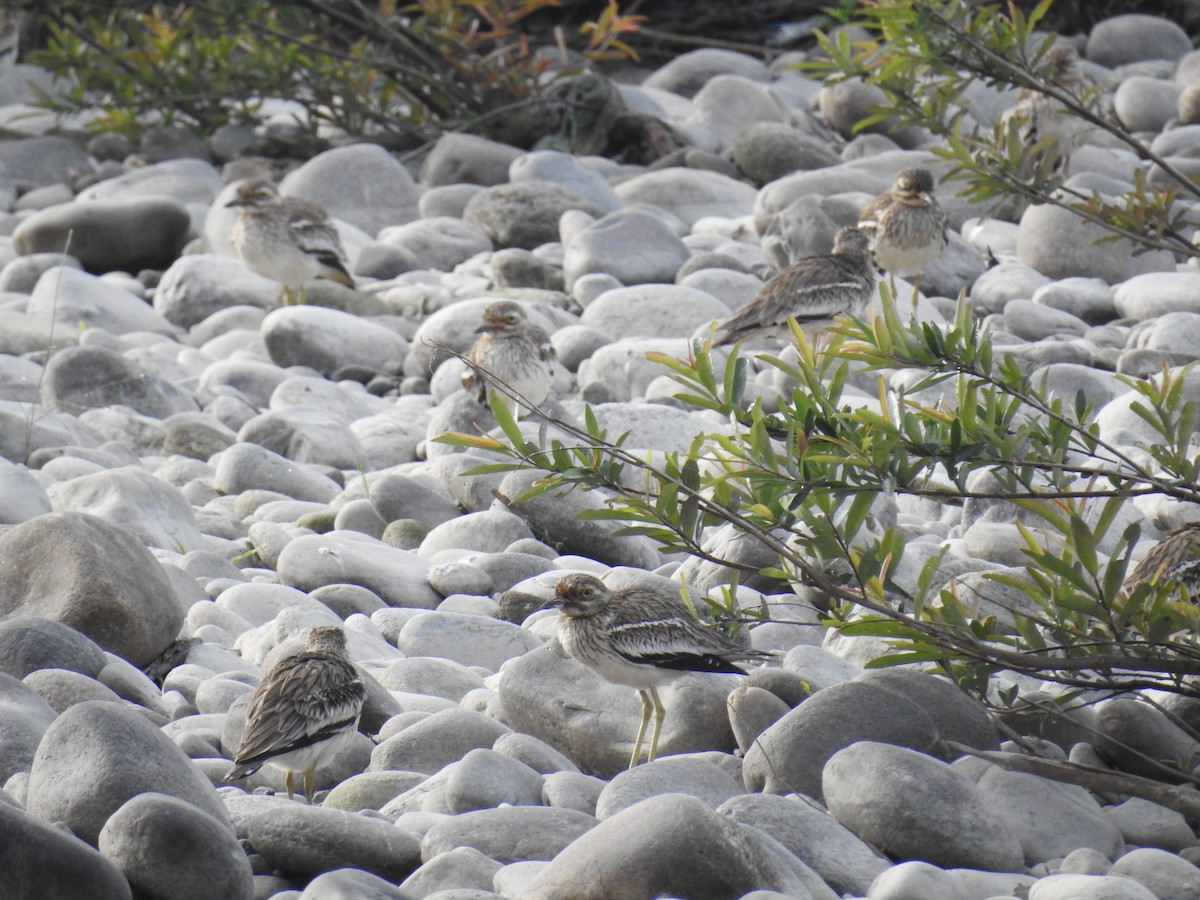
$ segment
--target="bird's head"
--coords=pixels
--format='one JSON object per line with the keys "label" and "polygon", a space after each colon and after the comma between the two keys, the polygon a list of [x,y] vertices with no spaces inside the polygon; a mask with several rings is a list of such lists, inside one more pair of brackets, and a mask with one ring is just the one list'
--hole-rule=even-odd
{"label": "bird's head", "polygon": [[611,595],[610,589],[598,578],[590,574],[574,573],[561,578],[556,585],[556,595],[551,605],[559,609],[562,614],[569,617],[584,617],[594,615],[606,605]]}
{"label": "bird's head", "polygon": [[320,652],[332,655],[344,655],[346,648],[346,638],[343,629],[339,626],[319,626],[311,629],[308,633],[306,639],[306,649],[311,652]]}
{"label": "bird's head", "polygon": [[506,332],[513,331],[521,327],[528,320],[524,310],[520,304],[512,301],[501,301],[487,305],[483,312],[484,323],[475,332]]}
{"label": "bird's head", "polygon": [[237,188],[234,198],[227,203],[226,207],[260,208],[278,203],[280,199],[278,192],[270,182],[264,179],[252,179],[243,182]]}
{"label": "bird's head", "polygon": [[1080,85],[1083,79],[1083,71],[1077,51],[1069,45],[1057,44],[1047,51],[1044,60],[1046,67],[1046,77],[1054,84],[1063,88],[1072,89]]}
{"label": "bird's head", "polygon": [[932,203],[935,184],[933,176],[929,170],[918,168],[907,168],[898,173],[895,184],[895,190],[902,200],[909,202],[919,202],[925,205]]}
{"label": "bird's head", "polygon": [[870,239],[866,233],[856,227],[843,227],[837,233],[834,240],[833,253],[837,254],[858,253],[868,253],[870,246]]}

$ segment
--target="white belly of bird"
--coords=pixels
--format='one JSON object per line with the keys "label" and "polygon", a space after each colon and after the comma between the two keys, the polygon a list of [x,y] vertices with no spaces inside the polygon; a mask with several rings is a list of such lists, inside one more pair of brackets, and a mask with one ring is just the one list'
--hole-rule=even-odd
{"label": "white belly of bird", "polygon": [[943,249],[943,243],[939,240],[922,246],[902,248],[887,241],[881,241],[875,248],[875,259],[880,268],[902,278],[908,278],[917,275],[928,265],[939,257]]}
{"label": "white belly of bird", "polygon": [[351,727],[322,742],[275,756],[266,761],[265,765],[273,765],[282,770],[296,772],[304,772],[311,766],[318,769],[328,763],[339,751],[347,746],[353,741],[357,727]]}

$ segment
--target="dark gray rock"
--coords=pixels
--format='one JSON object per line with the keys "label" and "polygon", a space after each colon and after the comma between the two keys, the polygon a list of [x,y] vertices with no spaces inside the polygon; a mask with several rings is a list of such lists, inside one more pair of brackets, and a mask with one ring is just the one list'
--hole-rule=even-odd
{"label": "dark gray rock", "polygon": [[777,840],[798,858],[814,869],[831,888],[843,895],[866,896],[875,878],[890,867],[890,862],[820,807],[802,797],[752,794],[742,794],[723,803],[716,811],[739,824],[759,829]]}
{"label": "dark gray rock", "polygon": [[102,701],[88,701],[65,710],[48,728],[33,759],[28,786],[27,808],[32,814],[49,821],[62,821],[86,841],[95,845],[108,818],[134,796],[155,791],[185,801],[229,828],[229,817],[209,782],[175,743],[134,709]]}
{"label": "dark gray rock", "polygon": [[99,833],[98,849],[120,867],[132,886],[148,896],[182,900],[208,900],[217,896],[228,900],[250,900],[253,882],[250,863],[227,821],[221,821],[180,799],[158,793],[148,792],[133,797],[112,814]]}
{"label": "dark gray rock", "polygon": [[724,900],[762,889],[820,900],[836,900],[837,895],[810,870],[765,833],[736,824],[718,815],[694,797],[668,794],[643,801],[606,820],[566,848],[536,875],[529,887],[528,900],[555,900],[568,895],[574,900],[643,900],[648,897],[676,896],[697,900]]}
{"label": "dark gray rock", "polygon": [[502,184],[508,181],[510,164],[524,153],[520,149],[478,136],[455,132],[443,134],[436,142],[423,163],[420,180],[425,187],[432,187],[467,183],[486,186]]}
{"label": "dark gray rock", "polygon": [[822,768],[834,753],[859,741],[882,741],[931,753],[947,760],[956,755],[946,744],[949,740],[986,750],[997,746],[997,736],[984,708],[944,679],[909,670],[871,671],[851,681],[836,684],[817,692],[761,734],[745,758],[743,773],[748,789],[770,793],[796,792],[820,797]]}
{"label": "dark gray rock", "polygon": [[543,535],[565,554],[578,553],[610,565],[625,565],[637,568],[652,569],[658,566],[658,553],[652,540],[640,536],[617,535],[618,526],[612,522],[578,519],[579,512],[603,509],[607,506],[597,492],[570,491],[564,494],[545,492],[534,497],[520,499],[541,474],[530,471],[516,471],[505,476],[498,489],[509,509],[526,520],[536,535]]}
{"label": "dark gray rock", "polygon": [[15,138],[0,142],[0,165],[9,179],[37,186],[45,186],[68,182],[74,172],[85,170],[89,166],[88,155],[80,142],[59,136]]}
{"label": "dark gray rock", "polygon": [[135,272],[145,268],[165,269],[178,255],[187,239],[191,224],[191,217],[182,202],[163,196],[146,196],[117,200],[97,200],[85,203],[75,201],[41,210],[24,219],[13,234],[14,243],[21,254],[70,252],[89,271],[99,272],[118,271]]}
{"label": "dark gray rock", "polygon": [[115,864],[83,841],[7,802],[0,802],[0,844],[4,849],[4,865],[0,867],[0,894],[9,900],[45,900],[49,898],[88,898],[92,900],[133,900],[128,881]]}
{"label": "dark gray rock", "polygon": [[53,355],[46,365],[42,389],[42,401],[49,409],[61,409],[76,415],[85,410],[116,405],[128,406],[141,414],[161,419],[173,414],[186,411],[197,411],[199,407],[193,396],[116,352],[100,347],[89,346],[64,349]]}
{"label": "dark gray rock", "polygon": [[1182,27],[1169,19],[1147,14],[1123,14],[1102,20],[1094,26],[1089,35],[1085,53],[1089,60],[1110,68],[1145,60],[1177,60],[1192,51],[1192,42]]}
{"label": "dark gray rock", "polygon": [[110,651],[140,667],[150,663],[176,637],[183,622],[183,610],[176,604],[174,591],[159,563],[142,544],[123,529],[90,515],[67,512],[37,517],[0,535],[0,569],[8,573],[0,583],[0,614],[40,616],[66,624]]}
{"label": "dark gray rock", "polygon": [[730,149],[730,158],[751,181],[760,185],[773,181],[796,170],[816,169],[838,164],[842,160],[827,144],[802,134],[790,125],[780,122],[760,121],[752,124],[736,137]]}
{"label": "dark gray rock", "polygon": [[[1098,708],[1094,726],[1097,736],[1097,750],[1121,771],[1156,779],[1185,781],[1200,761],[1200,753],[1193,739],[1164,713],[1150,705],[1131,698],[1116,697],[1101,704]],[[1173,780],[1171,771],[1177,771],[1178,775]]]}
{"label": "dark gray rock", "polygon": [[445,709],[414,723],[380,743],[372,752],[371,771],[390,769],[421,772],[432,775],[451,763],[458,761],[470,751],[478,748],[489,749],[499,736],[509,732],[509,728],[484,714],[464,709]]}
{"label": "dark gray rock", "polygon": [[22,679],[32,672],[44,669],[61,669],[76,672],[92,678],[96,677],[106,664],[105,652],[97,644],[66,624],[37,616],[25,615],[10,615],[0,622],[0,670],[15,678]]}
{"label": "dark gray rock", "polygon": [[439,821],[428,830],[422,840],[422,857],[427,860],[460,847],[472,847],[491,859],[504,864],[525,860],[548,860],[554,858],[571,842],[591,829],[596,823],[595,818],[576,811],[543,807],[507,807],[468,812]]}
{"label": "dark gray rock", "polygon": [[457,814],[476,810],[497,808],[502,805],[513,806],[542,806],[543,777],[527,765],[489,749],[476,749],[470,751],[458,762],[445,771],[446,780],[443,789],[444,802],[450,813]]}
{"label": "dark gray rock", "polygon": [[30,688],[8,674],[0,672],[0,780],[5,781],[15,773],[28,771],[44,733],[57,716],[55,710]]}
{"label": "dark gray rock", "polygon": [[994,812],[974,784],[945,763],[912,749],[871,741],[860,741],[834,754],[825,765],[822,786],[832,816],[864,840],[894,858],[923,860],[944,868],[957,867],[1002,872],[1020,871],[1025,859],[1019,842],[999,813]]}
{"label": "dark gray rock", "polygon": [[711,762],[695,758],[674,758],[668,757],[655,760],[617,774],[599,796],[596,808],[597,819],[605,820],[650,797],[668,794],[689,795],[714,808],[743,793],[743,788],[721,767]]}
{"label": "dark gray rock", "polygon": [[490,893],[495,874],[503,866],[471,847],[459,847],[434,856],[426,862],[402,883],[401,888],[425,898],[436,892],[451,890],[476,890]]}
{"label": "dark gray rock", "polygon": [[420,843],[414,835],[380,818],[290,801],[280,797],[246,796],[229,802],[229,810],[237,832],[270,867],[286,872],[312,876],[345,866],[361,869],[394,882],[405,879],[421,862]]}
{"label": "dark gray rock", "polygon": [[498,248],[519,248],[529,250],[559,239],[559,217],[568,210],[579,210],[595,217],[604,216],[605,209],[575,192],[557,184],[531,181],[496,185],[472,196],[465,208],[463,218],[486,233]]}

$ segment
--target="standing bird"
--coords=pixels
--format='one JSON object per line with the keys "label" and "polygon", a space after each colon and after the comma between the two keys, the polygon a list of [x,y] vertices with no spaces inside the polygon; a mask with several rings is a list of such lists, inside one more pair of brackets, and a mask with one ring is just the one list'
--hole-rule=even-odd
{"label": "standing bird", "polygon": [[319,276],[353,288],[355,283],[346,268],[346,256],[336,229],[325,212],[312,204],[296,198],[282,197],[271,183],[264,179],[253,179],[239,185],[234,199],[225,205],[242,208],[230,234],[233,250],[256,273],[282,283],[282,297],[284,305],[303,302],[305,285]]}
{"label": "standing bird", "polygon": [[1200,522],[1190,522],[1175,529],[1153,547],[1126,578],[1124,587],[1128,593],[1143,584],[1159,584],[1176,583],[1186,590],[1189,597],[1200,601]]}
{"label": "standing bird", "polygon": [[[461,375],[463,387],[481,403],[485,403],[490,389],[485,374],[509,387],[536,408],[549,396],[553,377],[554,350],[545,331],[529,321],[522,305],[513,301],[498,301],[487,306],[482,314],[484,322],[476,331],[480,336],[469,350],[466,358],[470,368]],[[515,401],[501,394],[510,408]]]}
{"label": "standing bird", "polygon": [[[1014,129],[1023,150],[1022,157],[1036,163],[1049,154],[1053,160],[1053,168],[1065,171],[1068,156],[1083,143],[1083,138],[1094,126],[1067,109],[1059,100],[1031,88],[1023,88],[1015,94],[1015,104],[999,115],[997,141],[1002,148],[1007,144]],[[1096,99],[1090,92],[1094,86],[1083,70],[1077,52],[1070,45],[1056,45],[1048,50],[1045,56],[1045,78],[1052,85],[1073,96],[1089,109],[1096,109]],[[1027,152],[1041,142],[1048,142],[1034,153]]]}
{"label": "standing bird", "polygon": [[831,255],[802,258],[767,281],[752,299],[721,324],[713,343],[718,346],[751,337],[781,335],[787,332],[787,319],[790,315],[797,320],[810,338],[830,324],[836,315],[846,314],[858,317],[865,315],[875,288],[875,269],[870,256],[868,237],[857,228],[847,227],[837,231]]}
{"label": "standing bird", "polygon": [[646,761],[654,760],[665,710],[656,688],[691,672],[747,674],[734,660],[768,659],[769,654],[749,649],[700,624],[677,597],[635,587],[612,591],[598,578],[589,574],[570,574],[558,581],[553,605],[561,611],[557,634],[566,652],[607,681],[636,688],[642,699],[642,716],[629,767],[637,766],[647,725],[653,711],[655,721]]}
{"label": "standing bird", "polygon": [[871,237],[871,248],[878,266],[892,275],[907,278],[915,276],[942,253],[947,243],[947,218],[933,194],[935,184],[932,172],[921,168],[907,168],[899,172],[892,187],[866,205],[859,214],[858,228]]}
{"label": "standing bird", "polygon": [[262,678],[251,697],[240,746],[234,757],[234,765],[224,777],[227,782],[243,778],[269,763],[286,769],[285,784],[290,800],[294,792],[293,771],[303,771],[305,797],[312,804],[314,771],[353,739],[366,695],[365,687],[354,665],[345,657],[346,639],[341,626],[321,626],[309,630],[304,651],[284,658]]}

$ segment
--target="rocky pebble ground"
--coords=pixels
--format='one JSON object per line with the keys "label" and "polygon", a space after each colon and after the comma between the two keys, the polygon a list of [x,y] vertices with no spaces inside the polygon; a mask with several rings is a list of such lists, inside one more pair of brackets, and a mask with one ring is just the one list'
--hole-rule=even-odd
{"label": "rocky pebble ground", "polygon": [[[24,86],[47,76],[18,65],[0,85],[0,333],[0,895],[11,898],[427,898],[431,900],[724,900],[1200,899],[1198,823],[1166,807],[1000,769],[954,748],[998,749],[1001,736],[987,710],[945,681],[910,669],[863,670],[875,646],[830,632],[793,592],[739,590],[773,616],[750,637],[779,660],[746,676],[688,676],[670,691],[659,760],[624,771],[640,709],[635,691],[600,681],[557,648],[554,611],[540,609],[565,571],[602,572],[614,586],[687,578],[693,591],[717,590],[727,574],[575,515],[601,501],[583,492],[516,503],[533,473],[467,474],[487,458],[433,441],[445,431],[486,424],[484,411],[458,387],[462,363],[438,347],[466,351],[487,302],[515,298],[550,335],[558,356],[554,403],[576,417],[586,404],[631,449],[674,450],[721,423],[672,401],[673,388],[647,351],[684,355],[688,337],[751,298],[779,262],[816,252],[905,166],[945,171],[921,133],[851,135],[867,88],[822,86],[792,68],[725,51],[696,50],[619,89],[628,108],[669,121],[686,145],[668,161],[646,167],[447,134],[416,163],[367,143],[338,145],[286,173],[281,190],[324,206],[338,222],[358,287],[312,284],[307,304],[278,308],[279,285],[250,273],[229,248],[231,182],[268,166],[243,154],[252,131],[229,127],[203,141],[169,129],[153,131],[133,162],[121,139],[64,133]],[[951,219],[951,246],[922,278],[921,316],[943,322],[961,288],[997,344],[1070,399],[1082,390],[1106,439],[1139,454],[1156,438],[1136,414],[1127,382],[1200,357],[1200,272],[1163,252],[1136,254],[1054,207],[1031,207],[1015,221],[984,217],[944,182],[937,192]],[[239,785],[223,785],[256,679],[314,625],[340,623],[370,688],[358,736],[318,778],[317,803],[285,799],[281,772],[269,766]],[[1177,25],[1141,15],[1104,20],[1077,46],[1122,124],[1189,172],[1200,154],[1200,53]],[[1170,713],[1128,696],[1008,723],[1061,756],[1148,775],[1143,754],[1187,772],[1197,761],[1195,701],[1177,701]],[[950,573],[980,589],[981,574],[1024,565],[1013,507],[985,503],[931,510],[900,498],[897,519],[917,560],[945,545]],[[1127,148],[1097,132],[1071,158],[1071,180],[1117,195],[1148,169]],[[1187,512],[1147,500],[1126,505],[1151,542]],[[1013,98],[979,83],[967,95],[967,114],[986,128]],[[1190,374],[1183,389],[1200,401],[1200,377]]]}

